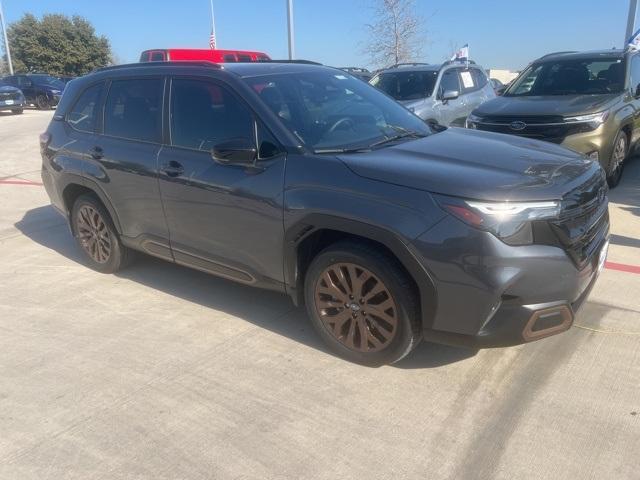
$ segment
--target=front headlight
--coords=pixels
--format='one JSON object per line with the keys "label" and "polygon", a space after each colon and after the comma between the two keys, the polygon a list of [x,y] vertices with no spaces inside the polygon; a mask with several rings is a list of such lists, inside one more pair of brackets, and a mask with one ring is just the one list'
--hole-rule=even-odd
{"label": "front headlight", "polygon": [[464,222],[473,227],[490,232],[510,245],[524,245],[533,243],[533,235],[532,222],[556,218],[560,215],[561,205],[559,201],[509,202],[493,202],[469,200],[452,197],[437,195],[436,199],[442,208]]}
{"label": "front headlight", "polygon": [[478,115],[470,114],[467,118],[465,124],[466,128],[476,129],[477,127],[477,123],[481,122],[483,118],[476,116]]}
{"label": "front headlight", "polygon": [[609,115],[609,111],[599,112],[599,113],[583,115],[564,117],[564,123],[586,123],[590,125],[594,129],[605,123]]}

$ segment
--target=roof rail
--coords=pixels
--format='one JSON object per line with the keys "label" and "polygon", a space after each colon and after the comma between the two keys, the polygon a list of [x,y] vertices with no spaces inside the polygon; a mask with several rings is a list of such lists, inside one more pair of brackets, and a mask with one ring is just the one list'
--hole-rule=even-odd
{"label": "roof rail", "polygon": [[476,65],[475,61],[469,59],[469,60],[462,58],[458,59],[444,61],[441,67],[442,67],[453,64],[465,64]]}
{"label": "roof rail", "polygon": [[259,60],[256,62],[250,62],[253,63],[278,63],[297,64],[320,65],[324,65],[320,63],[313,61],[301,59],[296,59],[292,60],[288,59],[283,60],[275,59],[271,59],[265,60],[267,59],[263,60]]}
{"label": "roof rail", "polygon": [[578,51],[556,51],[558,52],[554,52],[547,54],[546,54],[541,57],[539,57],[539,59],[543,59],[551,56],[565,54],[578,53]]}
{"label": "roof rail", "polygon": [[392,65],[386,68],[396,68],[406,66],[415,66],[430,65],[430,64],[422,62],[408,62],[404,63],[399,63]]}
{"label": "roof rail", "polygon": [[198,61],[156,61],[132,63],[116,65],[98,68],[94,72],[108,71],[129,68],[147,68],[155,66],[205,66],[220,69],[223,67],[219,64],[214,62],[203,60]]}

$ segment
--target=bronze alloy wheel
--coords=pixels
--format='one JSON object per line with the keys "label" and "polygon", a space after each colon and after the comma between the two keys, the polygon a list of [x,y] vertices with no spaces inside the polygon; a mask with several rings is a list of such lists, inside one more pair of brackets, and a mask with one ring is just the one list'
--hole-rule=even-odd
{"label": "bronze alloy wheel", "polygon": [[76,230],[81,246],[89,255],[92,259],[98,263],[103,264],[107,262],[111,256],[112,248],[112,238],[105,222],[98,210],[88,205],[83,205],[78,212],[76,224]]}
{"label": "bronze alloy wheel", "polygon": [[326,268],[315,284],[315,309],[324,326],[336,339],[349,349],[359,352],[374,352],[382,350],[392,342],[398,329],[398,312],[396,304],[387,286],[369,270],[353,263],[336,263]]}

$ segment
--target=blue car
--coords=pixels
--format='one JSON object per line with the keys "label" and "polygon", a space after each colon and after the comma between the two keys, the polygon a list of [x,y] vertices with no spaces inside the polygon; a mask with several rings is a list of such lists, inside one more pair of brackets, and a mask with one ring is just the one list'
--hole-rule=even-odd
{"label": "blue car", "polygon": [[34,105],[39,109],[44,110],[50,109],[58,104],[65,86],[65,84],[57,78],[46,74],[18,74],[4,77],[3,83],[8,84],[21,90],[26,98],[26,103]]}
{"label": "blue car", "polygon": [[26,103],[26,100],[21,90],[17,88],[0,81],[0,111],[10,111],[15,114],[22,114]]}

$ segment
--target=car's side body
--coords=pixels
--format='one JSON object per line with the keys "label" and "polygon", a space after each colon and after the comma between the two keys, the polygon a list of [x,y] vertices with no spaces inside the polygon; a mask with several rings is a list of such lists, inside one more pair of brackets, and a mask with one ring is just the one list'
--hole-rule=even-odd
{"label": "car's side body", "polygon": [[[371,79],[370,83],[386,92],[427,122],[447,126],[464,126],[467,116],[477,107],[496,96],[492,85],[483,69],[474,63],[468,64],[458,61],[437,65],[415,64],[400,65],[379,72]],[[388,88],[383,87],[385,76],[407,77],[398,80],[397,85],[398,93],[412,83],[417,83],[412,80],[413,76],[431,74],[434,79],[434,86],[420,95],[407,99]],[[445,94],[451,95],[445,99]]]}
{"label": "car's side body", "polygon": [[[608,222],[606,190],[599,166],[556,146],[460,129],[454,129],[384,150],[348,155],[320,154],[307,147],[244,79],[257,75],[295,75],[321,71],[340,82],[348,80],[340,70],[312,65],[278,64],[236,64],[223,68],[207,63],[155,63],[105,69],[71,82],[41,143],[43,159],[42,179],[53,205],[69,219],[76,200],[86,193],[94,194],[109,214],[124,246],[245,284],[287,293],[297,305],[303,303],[306,273],[313,259],[329,246],[344,239],[368,246],[391,259],[408,277],[419,301],[419,325],[423,336],[440,342],[480,346],[510,345],[533,340],[568,329],[576,312],[595,281],[607,244]],[[180,125],[172,124],[180,109],[173,103],[180,90],[191,94],[201,85],[222,91],[250,113],[258,158],[251,164],[232,164],[213,157],[208,149],[186,148],[178,143]],[[590,204],[577,220],[572,213],[552,227],[558,234],[541,231],[541,243],[509,245],[490,232],[476,229],[447,212],[436,199],[442,194],[503,201],[562,199],[568,206]],[[146,118],[121,112],[129,128],[121,135],[113,134],[110,118],[127,83],[145,82],[145,87],[134,90],[147,98]],[[151,115],[157,128],[145,141],[125,138]],[[93,98],[91,122],[78,129],[85,116],[72,116],[85,96]],[[588,235],[566,226],[567,221],[588,225]],[[531,330],[542,314],[553,327]],[[262,157],[261,138],[268,138],[272,149]],[[551,276],[560,280],[541,285],[540,280]],[[530,164],[533,150],[540,166]],[[484,148],[487,159],[476,158]],[[424,124],[398,107],[424,128]],[[492,181],[498,187],[486,189]]]}

